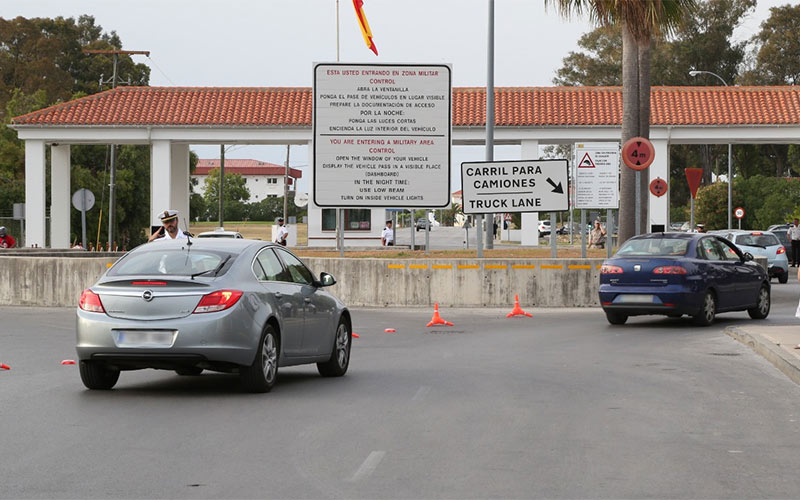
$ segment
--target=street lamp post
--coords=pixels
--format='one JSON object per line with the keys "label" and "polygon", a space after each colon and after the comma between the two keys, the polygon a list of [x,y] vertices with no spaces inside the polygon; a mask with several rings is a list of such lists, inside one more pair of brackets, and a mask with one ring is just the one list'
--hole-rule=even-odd
{"label": "street lamp post", "polygon": [[[730,142],[728,145],[728,208],[727,213],[728,229],[732,228],[732,181],[733,183],[732,174],[732,145]],[[727,82],[717,74],[709,71],[693,70],[689,72],[690,76],[694,77],[701,74],[708,74],[717,78],[722,82],[724,86],[728,86]]]}

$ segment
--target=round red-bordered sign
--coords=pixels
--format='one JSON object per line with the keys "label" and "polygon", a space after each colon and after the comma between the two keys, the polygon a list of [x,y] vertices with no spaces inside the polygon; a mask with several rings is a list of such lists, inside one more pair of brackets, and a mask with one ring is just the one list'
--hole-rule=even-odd
{"label": "round red-bordered sign", "polygon": [[744,217],[745,213],[744,209],[742,207],[738,207],[734,210],[734,214],[737,219],[741,219]]}
{"label": "round red-bordered sign", "polygon": [[659,177],[650,182],[649,187],[650,191],[654,196],[660,197],[666,194],[668,189],[668,185],[666,181]]}
{"label": "round red-bordered sign", "polygon": [[623,163],[630,168],[637,170],[643,170],[650,166],[654,159],[655,153],[653,145],[647,138],[639,137],[634,137],[625,142],[621,152]]}

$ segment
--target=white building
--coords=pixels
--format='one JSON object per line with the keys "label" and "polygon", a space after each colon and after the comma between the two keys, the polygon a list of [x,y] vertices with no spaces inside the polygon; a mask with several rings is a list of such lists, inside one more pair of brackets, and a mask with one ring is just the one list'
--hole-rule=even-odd
{"label": "white building", "polygon": [[[285,166],[251,159],[229,159],[225,158],[225,172],[239,174],[245,179],[245,185],[250,194],[249,202],[257,202],[270,197],[283,197],[284,190]],[[220,159],[200,159],[191,177],[198,180],[197,192],[205,196],[205,181],[211,170],[220,168]],[[295,190],[297,179],[302,178],[302,171],[289,167],[288,178],[289,191]]]}

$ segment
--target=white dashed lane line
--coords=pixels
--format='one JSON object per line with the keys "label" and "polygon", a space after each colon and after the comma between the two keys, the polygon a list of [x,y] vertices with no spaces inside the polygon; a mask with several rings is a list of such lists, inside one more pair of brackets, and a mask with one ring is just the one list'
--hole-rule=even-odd
{"label": "white dashed lane line", "polygon": [[350,482],[357,482],[370,476],[381,462],[387,452],[384,451],[372,451],[349,481]]}

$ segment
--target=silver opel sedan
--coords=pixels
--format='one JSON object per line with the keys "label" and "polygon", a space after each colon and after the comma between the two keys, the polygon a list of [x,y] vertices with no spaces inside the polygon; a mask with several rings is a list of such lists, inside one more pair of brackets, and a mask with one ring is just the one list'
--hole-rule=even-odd
{"label": "silver opel sedan", "polygon": [[180,375],[198,375],[204,370],[238,373],[244,388],[252,392],[269,392],[275,384],[279,367],[315,363],[322,377],[344,376],[349,366],[352,334],[350,313],[343,303],[323,289],[337,283],[331,274],[322,272],[317,279],[303,262],[280,245],[255,240],[210,238],[158,241],[142,245],[124,255],[90,288],[82,293],[77,311],[77,349],[81,379],[88,389],[110,390],[117,382],[121,371],[149,368],[173,370]]}

